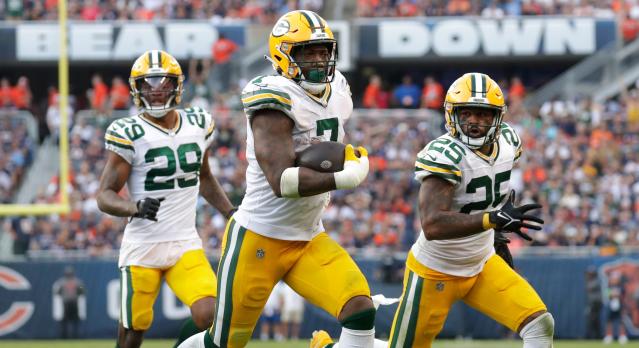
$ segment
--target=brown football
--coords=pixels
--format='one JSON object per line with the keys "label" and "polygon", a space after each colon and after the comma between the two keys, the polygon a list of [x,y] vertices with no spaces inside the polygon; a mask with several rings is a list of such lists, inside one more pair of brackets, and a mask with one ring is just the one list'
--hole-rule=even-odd
{"label": "brown football", "polygon": [[343,170],[345,145],[339,142],[327,141],[314,144],[297,153],[296,162],[296,166],[309,168],[321,172],[337,172]]}

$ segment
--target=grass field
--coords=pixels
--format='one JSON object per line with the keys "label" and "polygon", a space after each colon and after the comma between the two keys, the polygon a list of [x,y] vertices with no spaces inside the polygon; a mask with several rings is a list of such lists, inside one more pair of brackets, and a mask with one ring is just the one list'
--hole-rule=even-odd
{"label": "grass field", "polygon": [[[90,348],[114,348],[114,342],[111,340],[77,340],[73,341],[51,340],[0,340],[0,347],[5,348]],[[476,340],[457,341],[455,340],[439,340],[433,346],[433,348],[514,348],[521,347],[521,341],[510,340],[498,341]],[[555,348],[584,348],[607,347],[636,347],[636,342],[631,342],[627,345],[623,346],[616,343],[609,345],[605,345],[600,341],[578,341],[565,340],[555,342]],[[249,344],[248,347],[253,348],[304,348],[308,347],[308,340],[300,341],[278,342],[262,342],[256,341]],[[143,348],[171,348],[174,342],[173,340],[153,340],[149,339],[144,341]]]}

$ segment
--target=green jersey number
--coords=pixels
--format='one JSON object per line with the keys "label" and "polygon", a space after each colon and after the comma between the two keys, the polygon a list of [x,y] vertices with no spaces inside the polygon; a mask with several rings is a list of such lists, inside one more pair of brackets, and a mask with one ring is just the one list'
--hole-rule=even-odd
{"label": "green jersey number", "polygon": [[205,126],[205,116],[193,108],[187,108],[189,109],[185,109],[187,119],[191,125],[196,125],[204,130]]}
{"label": "green jersey number", "polygon": [[431,142],[428,151],[432,150],[443,154],[455,164],[459,164],[461,162],[462,158],[466,153],[462,146],[449,139],[443,138],[442,139],[438,139]]}
{"label": "green jersey number", "polygon": [[[166,167],[156,168],[151,169],[147,174],[145,181],[145,191],[151,191],[173,189],[175,186],[175,179],[171,179],[163,181],[155,181],[156,177],[163,177],[175,175],[177,168],[176,163],[179,164],[180,169],[185,173],[199,173],[201,165],[202,152],[197,143],[187,143],[179,146],[177,150],[177,155],[178,161],[176,162],[176,156],[172,149],[166,146],[162,147],[149,149],[145,155],[145,163],[151,163],[155,162],[156,158],[164,157],[167,161]],[[189,179],[181,178],[177,179],[177,183],[178,187],[183,188],[194,186],[198,184],[198,174],[193,178]],[[191,162],[187,159],[187,153],[195,153],[195,161]]]}
{"label": "green jersey number", "polygon": [[118,127],[115,129],[124,129],[124,132],[128,138],[132,141],[134,141],[144,136],[145,132],[142,126],[137,123],[134,118],[128,117],[115,121],[114,124]]}
{"label": "green jersey number", "polygon": [[317,135],[322,136],[326,130],[331,131],[330,141],[337,141],[338,139],[339,126],[339,122],[338,118],[331,118],[327,119],[317,120]]}
{"label": "green jersey number", "polygon": [[500,203],[503,198],[500,193],[500,188],[502,183],[506,182],[510,179],[511,169],[497,174],[496,173],[494,185],[491,178],[487,175],[471,179],[466,188],[466,193],[472,194],[477,192],[477,189],[484,188],[485,192],[485,199],[479,202],[474,202],[464,205],[461,209],[461,213],[468,214],[473,211],[481,211],[486,209],[490,206],[495,207]]}

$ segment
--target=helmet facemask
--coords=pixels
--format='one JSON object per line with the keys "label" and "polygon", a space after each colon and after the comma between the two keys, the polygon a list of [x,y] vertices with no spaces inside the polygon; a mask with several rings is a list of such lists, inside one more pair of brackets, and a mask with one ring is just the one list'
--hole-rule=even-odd
{"label": "helmet facemask", "polygon": [[[292,80],[296,82],[311,93],[316,94],[323,92],[327,84],[333,81],[335,75],[335,71],[337,60],[337,44],[335,40],[331,39],[315,40],[294,44],[290,49],[290,56],[289,75],[293,76]],[[326,48],[325,54],[315,53],[322,49],[317,46]],[[322,56],[322,60],[313,60],[313,56]],[[288,44],[284,42],[283,46]]]}
{"label": "helmet facemask", "polygon": [[[446,126],[450,133],[457,138],[471,149],[479,149],[484,146],[492,144],[496,142],[500,134],[500,130],[504,114],[505,114],[505,106],[501,108],[492,106],[488,106],[484,104],[457,104],[451,107],[448,112],[450,112],[450,121]],[[473,124],[474,127],[487,128],[489,129],[478,137],[472,137],[463,130],[464,128],[468,129],[471,125],[460,120],[460,109],[464,108],[484,108],[492,111],[493,117],[490,125],[479,125]]]}
{"label": "helmet facemask", "polygon": [[160,118],[164,116],[178,105],[180,101],[181,91],[181,85],[180,76],[162,74],[164,75],[146,75],[138,77],[133,81],[131,93],[138,106],[144,109],[144,112],[155,118]]}

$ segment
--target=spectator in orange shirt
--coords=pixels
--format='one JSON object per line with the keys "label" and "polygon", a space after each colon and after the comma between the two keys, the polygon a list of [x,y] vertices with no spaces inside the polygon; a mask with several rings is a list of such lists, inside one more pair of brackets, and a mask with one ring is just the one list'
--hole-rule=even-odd
{"label": "spectator in orange shirt", "polygon": [[508,93],[508,98],[512,100],[513,99],[521,100],[525,96],[526,92],[525,86],[523,84],[520,78],[516,76],[511,79],[511,82],[510,87]]}
{"label": "spectator in orange shirt", "polygon": [[129,87],[125,84],[120,76],[115,76],[112,81],[112,84],[110,94],[110,105],[112,109],[116,110],[127,109],[129,105],[130,95],[129,91]]}
{"label": "spectator in orange shirt", "polygon": [[424,86],[422,90],[422,108],[427,108],[431,109],[438,110],[443,108],[444,96],[444,91],[443,86],[439,83],[431,76],[427,76],[424,81]]}
{"label": "spectator in orange shirt", "polygon": [[380,105],[380,95],[382,92],[382,83],[381,78],[377,75],[373,75],[370,79],[369,83],[366,88],[364,93],[363,102],[363,106],[366,108],[385,108],[389,105]]}
{"label": "spectator in orange shirt", "polygon": [[238,49],[237,44],[231,40],[227,38],[224,34],[220,33],[217,41],[212,45],[212,55],[214,63],[213,74],[219,78],[215,79],[218,83],[218,88],[214,88],[217,92],[229,90],[228,89],[230,85],[231,73],[231,59],[233,55]]}
{"label": "spectator in orange shirt", "polygon": [[19,109],[27,109],[31,106],[32,94],[30,90],[28,78],[22,75],[18,80],[17,85],[12,89],[11,94],[11,98],[15,106]]}
{"label": "spectator in orange shirt", "polygon": [[92,88],[87,92],[87,96],[90,102],[91,108],[103,114],[106,110],[106,103],[108,98],[109,92],[108,86],[103,82],[102,78],[99,74],[95,74],[92,78]]}
{"label": "spectator in orange shirt", "polygon": [[11,94],[12,90],[9,80],[6,78],[2,78],[0,81],[0,108],[7,108],[13,106],[13,102],[11,97],[12,93]]}

